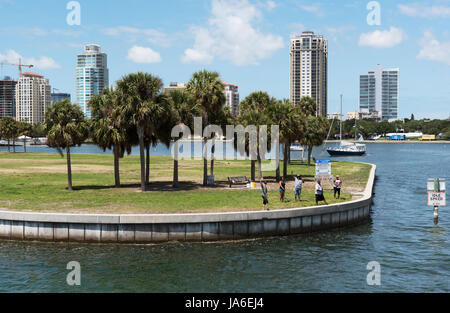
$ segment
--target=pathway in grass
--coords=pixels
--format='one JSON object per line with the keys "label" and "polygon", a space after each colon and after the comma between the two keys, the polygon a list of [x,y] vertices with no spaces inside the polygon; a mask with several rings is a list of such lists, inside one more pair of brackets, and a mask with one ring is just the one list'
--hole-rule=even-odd
{"label": "pathway in grass", "polygon": [[[139,191],[140,167],[138,156],[127,156],[120,161],[121,181],[124,187],[119,189],[113,188],[114,181],[113,170],[113,157],[109,155],[92,155],[72,154],[73,182],[75,190],[70,193],[67,189],[66,161],[57,154],[48,154],[0,153],[0,208],[16,210],[44,212],[103,213],[139,213],[214,212],[252,210],[259,210],[262,206],[260,190],[251,190],[240,188],[228,189],[227,176],[250,176],[250,161],[215,161],[214,175],[219,187],[206,189],[201,186],[203,160],[184,160],[179,162],[179,172],[180,188],[174,190],[171,186],[173,160],[169,157],[151,157],[151,191],[143,193]],[[314,167],[298,163],[288,165],[288,174],[301,174],[306,181],[302,195],[303,201],[294,203],[293,178],[288,176],[286,202],[280,203],[279,198],[278,185],[275,181],[275,171],[263,172],[264,177],[269,181],[269,195],[270,209],[288,208],[315,205],[313,185]],[[325,191],[325,197],[329,203],[347,201],[353,198],[351,194],[363,190],[369,177],[370,165],[346,162],[333,162],[332,169],[334,175],[340,175],[344,183],[342,199],[334,201],[332,191]]]}

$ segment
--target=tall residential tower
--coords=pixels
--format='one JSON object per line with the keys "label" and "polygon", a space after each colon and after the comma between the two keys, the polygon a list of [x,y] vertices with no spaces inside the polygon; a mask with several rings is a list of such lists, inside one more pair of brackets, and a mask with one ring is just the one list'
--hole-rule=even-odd
{"label": "tall residential tower", "polygon": [[17,81],[12,80],[10,77],[6,77],[2,80],[0,80],[0,119],[4,117],[15,117],[15,105],[16,107],[15,100],[15,92]]}
{"label": "tall residential tower", "polygon": [[16,120],[33,124],[42,123],[45,121],[45,112],[50,105],[51,97],[51,88],[48,79],[46,79],[41,75],[33,73],[23,73],[18,82],[16,88]]}
{"label": "tall residential tower", "polygon": [[101,49],[99,45],[92,44],[85,46],[85,52],[78,54],[76,72],[76,90],[75,103],[79,105],[87,118],[91,117],[89,102],[92,96],[100,94],[103,90],[105,88],[109,86],[109,72],[107,66],[107,55],[101,52]]}
{"label": "tall residential tower", "polygon": [[379,64],[374,71],[370,71],[366,74],[360,75],[360,86],[359,101],[360,113],[375,116],[379,119],[388,121],[398,119],[399,99],[399,68],[382,68]]}
{"label": "tall residential tower", "polygon": [[304,31],[302,35],[291,38],[290,47],[290,100],[294,103],[298,103],[302,97],[309,96],[315,99],[317,104],[317,115],[327,117],[327,102],[328,46],[328,41],[324,39],[322,35],[316,35],[310,31]]}

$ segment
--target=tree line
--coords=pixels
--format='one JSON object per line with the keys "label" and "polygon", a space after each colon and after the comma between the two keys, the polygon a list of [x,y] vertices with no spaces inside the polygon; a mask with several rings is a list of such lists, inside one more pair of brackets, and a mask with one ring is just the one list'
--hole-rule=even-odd
{"label": "tree line", "polygon": [[[114,169],[115,187],[120,187],[120,160],[126,153],[130,154],[133,146],[139,146],[140,164],[140,187],[142,191],[148,190],[150,174],[150,147],[160,143],[169,147],[172,141],[179,139],[171,136],[173,126],[180,125],[193,129],[194,117],[202,117],[203,129],[209,125],[219,125],[225,134],[226,125],[256,126],[259,132],[259,125],[278,125],[280,137],[278,147],[268,147],[276,150],[277,165],[276,176],[280,179],[280,146],[284,148],[283,176],[287,177],[287,160],[292,142],[299,142],[308,148],[308,164],[310,164],[312,148],[322,144],[329,130],[329,121],[325,118],[316,116],[316,104],[313,98],[305,97],[296,105],[287,100],[278,100],[263,91],[254,91],[240,103],[240,114],[235,118],[226,104],[223,84],[218,73],[204,70],[193,74],[186,86],[185,90],[177,90],[162,94],[163,81],[158,76],[141,72],[129,74],[121,78],[113,87],[105,88],[101,94],[93,97],[90,102],[91,119],[87,120],[79,106],[72,104],[67,99],[55,103],[47,109],[44,124],[40,126],[47,137],[47,145],[57,149],[62,156],[66,152],[68,180],[68,189],[72,191],[71,147],[82,145],[88,138],[104,150],[111,150],[114,157]],[[209,175],[214,175],[214,143],[208,152],[206,142],[215,140],[216,135],[213,131],[209,137],[202,135],[203,149],[202,153],[203,163],[203,185],[207,186],[208,168],[207,157],[210,153]],[[3,138],[14,140],[20,132],[10,130],[11,126],[5,126],[17,123],[13,119],[5,118],[0,121],[0,132]],[[261,162],[264,158],[258,150],[256,159],[251,162],[251,179],[256,180],[256,162],[258,165],[258,178],[262,177]],[[178,187],[178,160],[174,157],[173,172],[173,186]],[[244,139],[247,154],[249,150],[248,133]]]}
{"label": "tree line", "polygon": [[[413,114],[410,119],[398,120],[390,122],[386,121],[379,122],[373,119],[365,119],[356,121],[357,126],[355,131],[355,120],[351,119],[343,121],[343,128],[344,138],[355,138],[355,132],[357,136],[361,135],[366,139],[377,135],[385,137],[389,133],[405,132],[406,133],[419,132],[430,135],[438,135],[442,134],[442,139],[450,139],[450,119],[444,120],[433,120],[427,119],[415,120]],[[340,130],[339,127],[339,122],[333,121],[332,125],[330,138],[338,138]]]}

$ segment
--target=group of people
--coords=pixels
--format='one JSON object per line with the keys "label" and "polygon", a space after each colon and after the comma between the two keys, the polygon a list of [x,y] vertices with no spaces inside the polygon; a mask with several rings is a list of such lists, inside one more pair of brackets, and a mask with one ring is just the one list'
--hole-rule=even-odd
{"label": "group of people", "polygon": [[[301,175],[295,175],[294,178],[294,188],[295,202],[301,201],[301,197],[302,187],[304,182]],[[322,183],[318,179],[315,186],[315,194],[316,206],[322,200],[327,206],[328,204],[324,196]],[[268,207],[269,202],[268,199],[268,192],[267,181],[263,181],[262,179],[260,180],[262,193],[263,203],[263,210],[269,210]],[[342,184],[342,180],[337,175],[333,185],[334,189],[334,199],[340,199]],[[284,202],[286,190],[286,182],[283,176],[279,182],[280,201]]]}

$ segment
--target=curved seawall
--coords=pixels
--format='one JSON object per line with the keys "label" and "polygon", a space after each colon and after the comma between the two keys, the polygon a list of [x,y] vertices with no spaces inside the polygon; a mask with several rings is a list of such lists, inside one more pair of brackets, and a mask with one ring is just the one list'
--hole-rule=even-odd
{"label": "curved seawall", "polygon": [[181,214],[108,214],[75,214],[37,213],[6,211],[0,211],[0,238],[10,240],[51,241],[60,242],[123,243],[158,243],[172,241],[185,241],[202,242],[225,240],[238,240],[255,238],[267,236],[279,236],[305,233],[363,223],[369,220],[375,178],[376,166],[372,165],[368,181],[365,189],[360,198],[347,202],[325,206],[321,206],[265,211],[217,213]]}

